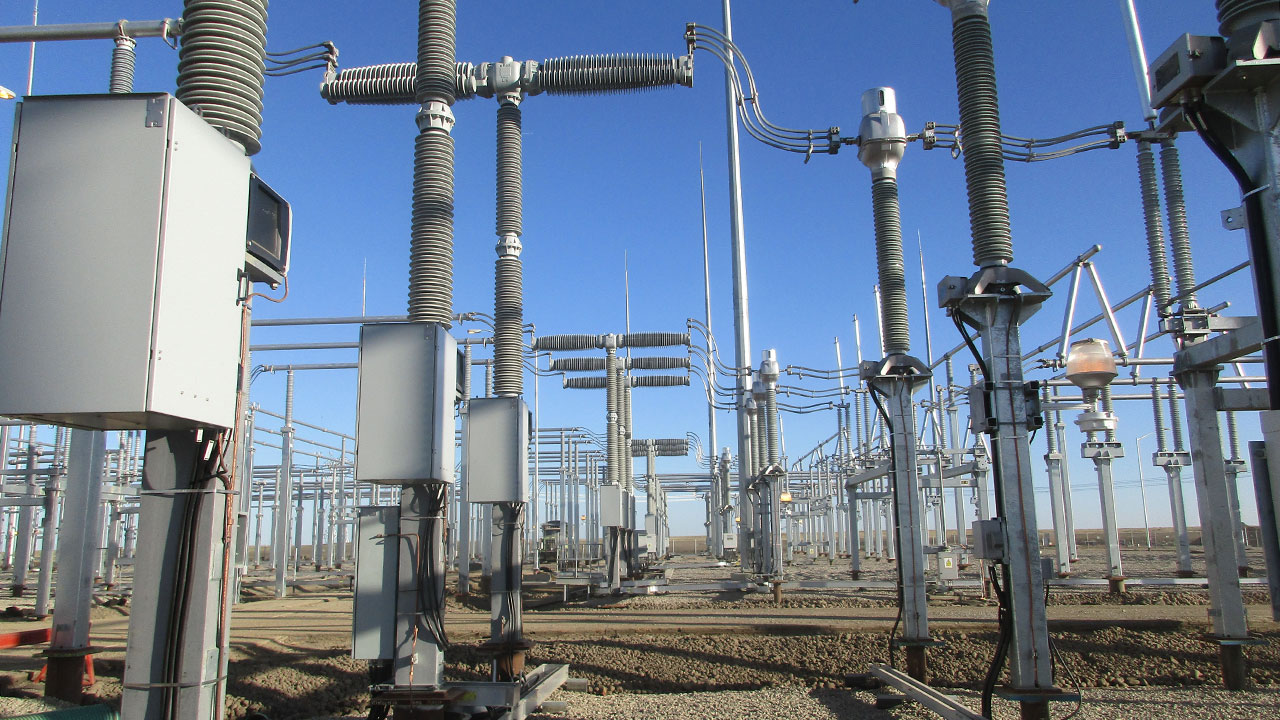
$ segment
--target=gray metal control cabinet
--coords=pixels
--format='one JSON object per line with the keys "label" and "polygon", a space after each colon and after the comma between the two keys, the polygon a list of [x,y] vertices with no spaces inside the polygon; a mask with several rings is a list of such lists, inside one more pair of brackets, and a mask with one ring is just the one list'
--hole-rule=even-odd
{"label": "gray metal control cabinet", "polygon": [[400,510],[399,506],[362,506],[357,509],[357,556],[354,591],[352,658],[368,660],[393,658],[396,640],[397,574],[400,546],[399,530]]}
{"label": "gray metal control cabinet", "polygon": [[600,525],[606,527],[623,527],[623,508],[624,504],[621,486],[616,484],[601,484],[599,488],[599,501]]}
{"label": "gray metal control cabinet", "polygon": [[4,214],[0,292],[0,415],[95,429],[227,427],[234,425],[241,328],[240,277],[244,267],[250,163],[241,149],[168,94],[30,97],[18,105]]}
{"label": "gray metal control cabinet", "polygon": [[529,416],[527,405],[522,399],[515,397],[475,398],[469,401],[464,444],[467,460],[468,500],[473,503],[525,502],[528,484]]}
{"label": "gray metal control cabinet", "polygon": [[356,481],[384,484],[406,484],[426,482],[454,482],[455,442],[454,402],[456,398],[457,353],[455,340],[443,326],[432,323],[390,323],[364,325],[361,330],[358,389]]}

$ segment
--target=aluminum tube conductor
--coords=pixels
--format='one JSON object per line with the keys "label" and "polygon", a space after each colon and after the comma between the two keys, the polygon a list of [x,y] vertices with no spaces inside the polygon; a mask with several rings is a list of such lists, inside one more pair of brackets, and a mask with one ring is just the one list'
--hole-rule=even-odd
{"label": "aluminum tube conductor", "polygon": [[177,37],[182,34],[183,22],[167,18],[162,20],[148,21],[124,21],[104,23],[63,24],[45,25],[28,25],[0,27],[0,43],[63,41],[70,41],[100,39],[113,39],[121,35],[132,38],[155,37]]}
{"label": "aluminum tube conductor", "polygon": [[1157,113],[1152,107],[1148,69],[1148,62],[1142,40],[1135,7],[1132,0],[1120,0],[1125,15],[1126,31],[1129,41],[1131,58],[1140,101],[1145,120],[1152,124],[1157,118]]}

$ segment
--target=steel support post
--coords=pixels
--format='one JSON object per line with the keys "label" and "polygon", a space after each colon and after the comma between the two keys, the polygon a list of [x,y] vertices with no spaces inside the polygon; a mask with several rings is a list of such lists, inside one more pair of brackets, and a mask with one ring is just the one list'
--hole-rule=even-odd
{"label": "steel support post", "polygon": [[[72,434],[68,465],[68,486],[63,507],[63,517],[59,528],[61,540],[58,544],[58,570],[52,634],[45,691],[46,695],[79,704],[83,692],[84,657],[88,652],[94,570],[92,566],[93,554],[90,550],[90,516],[93,508],[100,500],[104,473],[105,451],[105,433],[98,431],[74,430]],[[147,621],[140,616],[137,621],[142,624]]]}
{"label": "steel support post", "polygon": [[619,428],[621,435],[619,449],[622,460],[621,465],[624,489],[623,494],[625,504],[623,519],[625,524],[624,541],[624,554],[628,576],[635,577],[640,573],[637,521],[637,506],[634,479],[635,475],[632,455],[630,451],[633,432],[631,397],[631,378],[626,366],[619,362],[622,417]]}
{"label": "steel support post", "polygon": [[1110,590],[1113,594],[1123,593],[1125,589],[1117,523],[1112,472],[1112,459],[1125,456],[1120,443],[1108,441],[1090,441],[1082,444],[1082,457],[1093,461],[1098,477],[1098,481],[1103,529],[1108,565],[1108,573],[1107,577]]}
{"label": "steel support post", "polygon": [[929,635],[922,525],[925,510],[920,501],[916,435],[912,397],[914,391],[929,381],[929,369],[913,357],[896,355],[881,362],[864,363],[861,374],[873,391],[883,398],[881,412],[886,415],[891,447],[891,479],[900,589],[900,609],[903,627],[900,643],[906,650],[908,675],[922,682],[927,681],[927,663],[926,648],[933,643]]}
{"label": "steel support post", "polygon": [[1249,577],[1249,566],[1241,516],[1238,482],[1238,477],[1242,472],[1247,472],[1244,461],[1238,458],[1230,458],[1225,461],[1225,473],[1229,491],[1228,496],[1233,530],[1232,537],[1237,557],[1237,566],[1240,577]]}
{"label": "steel support post", "polygon": [[1028,432],[1036,412],[1029,407],[1037,400],[1038,388],[1024,382],[1020,326],[1051,295],[1047,287],[1022,271],[1005,266],[985,267],[971,278],[945,277],[939,287],[940,302],[959,322],[977,329],[980,336],[986,416],[978,418],[990,436],[992,465],[995,472],[995,494],[1005,534],[1004,581],[1008,596],[1010,684],[1005,694],[1020,701],[1024,717],[1048,718],[1048,700],[1063,696],[1053,683],[1053,666],[1050,652]]}
{"label": "steel support post", "polygon": [[1170,500],[1171,519],[1177,544],[1177,557],[1176,570],[1179,577],[1191,577],[1195,574],[1192,568],[1190,549],[1190,540],[1187,523],[1184,497],[1182,487],[1182,467],[1191,464],[1190,454],[1185,452],[1156,453],[1154,460],[1156,465],[1162,467],[1165,472]]}
{"label": "steel support post", "polygon": [[60,480],[55,464],[46,480],[44,495],[43,517],[40,548],[38,585],[34,611],[36,615],[43,617],[48,615],[49,611],[57,531],[57,519],[59,514]]}
{"label": "steel support post", "polygon": [[[296,503],[293,516],[294,526],[290,549],[292,576],[296,581],[301,565],[303,532],[305,515],[305,505],[304,507],[306,484],[306,477],[305,470],[300,470],[298,481],[295,491]],[[312,543],[312,551],[314,554],[315,544],[315,538],[313,534]]]}
{"label": "steel support post", "polygon": [[[1062,462],[1061,470],[1062,493],[1068,551],[1071,563],[1078,562],[1077,541],[1074,520],[1074,514],[1073,491],[1070,476],[1070,463]],[[1045,430],[1054,432],[1057,437],[1057,443],[1060,448],[1066,448],[1065,424],[1063,420],[1061,411],[1053,411],[1054,418],[1052,427]]]}
{"label": "steel support post", "polygon": [[281,432],[281,458],[275,491],[273,526],[273,564],[275,576],[275,596],[280,599],[288,595],[287,577],[290,543],[290,521],[292,493],[293,424],[294,370],[288,370],[286,377],[285,420]]}
{"label": "steel support post", "polygon": [[883,556],[890,561],[896,561],[898,549],[896,539],[892,534],[891,513],[891,504],[886,500],[875,501],[879,510],[879,519],[880,527],[877,534],[878,539],[882,547]]}
{"label": "steel support post", "polygon": [[1247,686],[1248,674],[1241,643],[1248,642],[1247,623],[1239,579],[1227,481],[1219,418],[1214,395],[1219,368],[1184,368],[1175,363],[1174,374],[1184,393],[1189,423],[1192,465],[1195,480],[1210,599],[1210,614],[1213,635],[1219,642],[1224,686],[1231,690],[1243,689]]}
{"label": "steel support post", "polygon": [[[335,543],[335,569],[341,569],[347,558],[348,546],[346,537],[347,529],[346,519],[348,515],[347,510],[348,501],[355,499],[347,494],[346,471],[346,438],[342,437],[340,444],[339,464],[337,471],[337,493],[338,503],[336,520],[337,528]],[[252,456],[250,456],[249,467],[252,468]]]}
{"label": "steel support post", "polygon": [[1070,545],[1067,535],[1067,527],[1065,506],[1071,498],[1065,497],[1062,477],[1063,455],[1055,451],[1045,454],[1049,483],[1054,535],[1055,555],[1055,566],[1057,574],[1060,578],[1069,576],[1071,572],[1070,559]]}
{"label": "steel support post", "polygon": [[[11,589],[13,597],[22,597],[27,589],[27,581],[33,556],[35,507],[31,505],[22,505],[18,511],[18,524],[15,542],[15,558],[13,566],[13,577]],[[38,451],[35,440],[36,428],[29,425],[25,459],[24,496],[36,497],[36,477],[38,458]],[[96,548],[97,541],[91,540]]]}
{"label": "steel support post", "polygon": [[953,496],[956,526],[956,546],[966,546],[968,542],[965,525],[964,498],[962,489],[958,488],[953,490]]}
{"label": "steel support post", "polygon": [[[458,497],[458,508],[457,569],[456,590],[461,595],[469,595],[471,582],[472,530],[471,526],[472,516],[472,508],[469,499],[469,476],[466,451],[460,453],[458,486],[455,490]],[[465,404],[459,411],[462,427],[462,437],[467,437],[468,408]],[[469,367],[464,371],[469,373]]]}
{"label": "steel support post", "polygon": [[220,627],[222,617],[224,532],[227,506],[222,485],[209,461],[214,439],[210,430],[148,430],[140,502],[140,529],[123,685],[121,716],[139,720],[177,719],[200,720],[223,717],[220,641],[227,628]]}
{"label": "steel support post", "polygon": [[848,528],[847,545],[849,553],[851,579],[856,580],[860,579],[862,546],[859,531],[859,511],[860,501],[855,499],[855,490],[852,486],[845,489],[848,511],[847,516]]}

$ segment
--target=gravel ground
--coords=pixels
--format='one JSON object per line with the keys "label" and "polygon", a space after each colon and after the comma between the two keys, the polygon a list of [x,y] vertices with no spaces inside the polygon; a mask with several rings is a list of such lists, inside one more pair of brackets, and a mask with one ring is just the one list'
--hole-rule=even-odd
{"label": "gravel ground", "polygon": [[[776,607],[770,594],[733,592],[598,598],[570,605],[587,613],[614,608],[672,611],[672,618],[724,609],[749,610],[761,623],[735,634],[648,633],[589,629],[591,621],[537,645],[530,653],[529,663],[569,663],[572,676],[587,680],[587,693],[561,693],[556,697],[571,702],[563,720],[634,717],[673,718],[921,718],[933,716],[910,704],[887,711],[876,710],[873,695],[843,689],[844,674],[888,659],[884,633],[823,631],[770,624],[769,610]],[[1104,623],[1073,623],[1053,635],[1065,667],[1057,673],[1060,684],[1085,687],[1085,701],[1076,719],[1195,717],[1215,720],[1280,718],[1280,629],[1260,632],[1267,644],[1246,649],[1256,689],[1241,693],[1220,692],[1216,647],[1196,639],[1204,626],[1175,623],[1121,627]],[[228,720],[241,720],[258,711],[275,720],[365,717],[368,701],[364,663],[352,660],[342,634],[318,636],[301,629],[272,641],[236,642],[228,687]],[[931,683],[961,697],[972,708],[978,708],[976,689],[994,648],[995,632],[937,632],[947,647],[930,652]],[[1200,589],[1135,589],[1122,597],[1100,591],[1053,590],[1050,604],[1117,606],[1091,613],[1123,619],[1125,605],[1205,605],[1207,594]],[[830,590],[788,591],[782,605],[795,608],[848,608],[893,606],[893,591]],[[488,660],[470,645],[457,644],[447,652],[449,680],[486,678]],[[24,680],[32,652],[0,659],[0,696],[40,692]],[[90,692],[102,701],[118,703],[123,664],[118,655],[97,660],[99,682]],[[820,561],[792,566],[789,577],[805,579],[846,578],[847,563]],[[1151,563],[1147,577],[1173,562],[1172,552],[1127,552],[1126,571],[1143,575],[1142,560]],[[672,583],[727,578],[734,568],[675,568]],[[43,708],[12,698],[0,697],[0,718]],[[892,579],[893,565],[869,560],[866,579]],[[938,594],[930,604],[984,603],[970,595]],[[123,616],[128,608],[95,607],[94,620]],[[1102,553],[1086,547],[1080,568],[1102,564]],[[1247,590],[1247,602],[1267,602],[1265,591]],[[1054,718],[1064,718],[1075,706],[1055,705]],[[997,712],[997,717],[1017,718],[1013,705]],[[453,608],[486,606],[472,599]],[[9,602],[29,606],[30,597]]]}
{"label": "gravel ground", "polygon": [[[600,697],[581,693],[559,692],[551,699],[568,702],[568,712],[539,715],[548,720],[630,720],[634,718],[702,718],[706,720],[739,720],[743,718],[813,720],[914,720],[938,717],[911,702],[888,711],[876,710],[872,693],[790,688],[772,688],[754,691],[653,695],[623,694]],[[1171,717],[1208,718],[1196,709],[1212,708],[1213,720],[1266,720],[1280,717],[1280,692],[1273,690],[1238,693],[1204,689],[1116,690],[1086,690],[1079,712],[1072,717],[1081,720],[1165,720]],[[1018,706],[996,699],[993,709],[996,720],[1015,720],[1018,716]],[[971,690],[951,693],[976,713],[980,706],[979,695]],[[1052,716],[1062,720],[1076,709],[1073,702],[1053,705]]]}
{"label": "gravel ground", "polygon": [[[570,663],[572,677],[587,680],[588,692],[567,694],[574,700],[568,718],[636,717],[636,708],[651,708],[640,717],[722,717],[785,717],[915,718],[908,709],[876,714],[869,694],[855,696],[843,688],[844,675],[888,659],[884,634],[857,633],[806,635],[646,635],[617,633],[554,640],[539,644],[530,652],[529,663]],[[1172,700],[1203,703],[1184,717],[1280,717],[1280,630],[1262,634],[1269,644],[1247,650],[1256,690],[1238,694],[1217,693],[1216,647],[1193,638],[1183,626],[1165,630],[1130,630],[1118,628],[1055,633],[1055,642],[1070,673],[1059,671],[1059,682],[1068,686],[1083,685],[1093,713],[1077,717],[1141,717],[1127,712],[1139,702],[1159,708]],[[259,711],[274,720],[301,720],[320,717],[359,717],[368,706],[364,663],[352,660],[345,646],[300,635],[287,642],[236,647],[228,690],[228,719],[239,720]],[[994,632],[937,633],[947,646],[930,654],[931,684],[972,698],[994,647]],[[487,675],[487,659],[470,645],[455,645],[447,652],[449,680],[478,680]],[[98,661],[99,683],[91,690],[101,701],[118,702],[121,661]],[[1126,698],[1108,716],[1110,698]]]}

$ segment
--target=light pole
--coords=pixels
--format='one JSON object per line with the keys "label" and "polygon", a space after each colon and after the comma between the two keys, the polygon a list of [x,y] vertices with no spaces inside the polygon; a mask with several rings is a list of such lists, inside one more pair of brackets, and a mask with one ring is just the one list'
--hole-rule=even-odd
{"label": "light pole", "polygon": [[1149,523],[1146,494],[1145,493],[1145,479],[1142,460],[1141,443],[1142,439],[1153,436],[1155,431],[1144,434],[1136,439],[1136,446],[1139,474],[1139,481],[1144,523],[1144,527],[1146,534],[1146,545],[1149,552],[1152,548],[1151,533]]}

